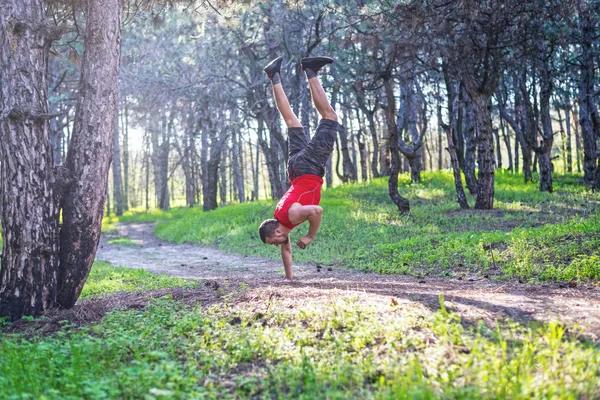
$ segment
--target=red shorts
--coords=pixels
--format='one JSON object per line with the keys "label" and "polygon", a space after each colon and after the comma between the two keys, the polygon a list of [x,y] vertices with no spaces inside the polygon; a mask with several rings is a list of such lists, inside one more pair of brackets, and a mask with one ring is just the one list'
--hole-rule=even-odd
{"label": "red shorts", "polygon": [[288,191],[282,197],[276,207],[274,217],[284,226],[290,229],[292,229],[300,224],[292,224],[289,219],[288,212],[291,205],[295,203],[299,203],[302,205],[318,205],[320,201],[323,179],[317,175],[306,174],[298,177],[292,181],[292,184]]}

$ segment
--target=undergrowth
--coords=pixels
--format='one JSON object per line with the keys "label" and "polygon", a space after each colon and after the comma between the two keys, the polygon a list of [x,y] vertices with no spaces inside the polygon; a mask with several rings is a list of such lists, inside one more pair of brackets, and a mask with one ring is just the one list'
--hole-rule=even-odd
{"label": "undergrowth", "polygon": [[292,309],[272,300],[271,307],[258,311],[247,304],[237,305],[220,304],[206,309],[190,307],[166,298],[151,301],[145,310],[117,310],[107,315],[101,323],[80,329],[66,328],[54,336],[25,339],[17,335],[5,335],[0,342],[0,398],[92,399],[111,398],[178,399],[254,398],[327,399],[367,398],[382,399],[484,398],[505,399],[591,399],[600,394],[600,348],[577,339],[577,331],[567,335],[564,327],[556,322],[536,327],[510,323],[490,328],[481,323],[475,326],[464,325],[459,316],[446,310],[442,298],[440,310],[433,312],[415,305],[373,304],[352,296],[337,296],[326,303],[307,303]]}

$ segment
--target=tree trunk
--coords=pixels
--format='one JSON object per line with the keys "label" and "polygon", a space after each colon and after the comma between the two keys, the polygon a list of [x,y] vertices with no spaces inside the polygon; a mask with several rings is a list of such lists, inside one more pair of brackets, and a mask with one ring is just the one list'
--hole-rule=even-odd
{"label": "tree trunk", "polygon": [[528,109],[526,99],[527,93],[522,93],[521,87],[526,78],[524,74],[521,74],[520,82],[516,75],[514,81],[516,122],[513,128],[516,131],[521,149],[523,164],[522,168],[524,176],[525,183],[532,182],[532,150],[528,142],[527,137],[530,133],[532,124],[529,120],[533,120],[528,114]]}
{"label": "tree trunk", "polygon": [[229,153],[229,149],[227,145],[222,146],[222,152],[220,157],[221,161],[219,171],[219,180],[218,178],[219,186],[219,196],[221,205],[225,205],[228,201],[227,200],[227,169]]}
{"label": "tree trunk", "polygon": [[113,141],[113,160],[112,164],[113,178],[114,210],[116,216],[121,216],[123,213],[123,200],[122,191],[121,168],[120,153],[119,136],[119,125],[118,110],[115,119]]}
{"label": "tree trunk", "polygon": [[492,125],[490,99],[487,95],[480,95],[474,98],[475,93],[471,92],[470,94],[473,101],[474,111],[478,133],[478,145],[479,163],[478,184],[477,197],[475,207],[477,209],[489,210],[493,208],[494,194],[494,183],[495,163],[493,142],[492,135]]}
{"label": "tree trunk", "polygon": [[597,139],[600,135],[600,128],[594,120],[598,121],[600,118],[597,113],[594,101],[595,88],[594,87],[594,63],[593,58],[594,24],[590,10],[585,10],[580,17],[581,43],[580,71],[579,94],[579,120],[583,142],[584,155],[583,160],[584,181],[586,185],[599,189],[600,187],[596,187],[596,169],[598,168]]}
{"label": "tree trunk", "polygon": [[508,168],[511,173],[514,173],[513,157],[510,138],[503,120],[504,119],[500,118],[500,126],[502,133],[502,138],[504,142],[507,149],[508,159],[509,164]]}
{"label": "tree trunk", "polygon": [[540,80],[540,116],[542,124],[541,141],[540,145],[536,149],[540,171],[540,191],[553,193],[552,174],[551,152],[553,144],[553,135],[552,122],[550,114],[550,99],[552,95],[552,85],[549,67],[547,60],[545,47],[541,46],[540,50],[542,59],[539,66]]}
{"label": "tree trunk", "polygon": [[348,146],[348,135],[346,127],[348,123],[347,112],[344,112],[343,117],[343,123],[338,131],[340,142],[340,146],[342,154],[343,174],[342,182],[352,182],[356,181],[356,177],[354,174],[354,167]]}
{"label": "tree trunk", "polygon": [[458,104],[460,100],[460,83],[453,84],[448,80],[446,81],[447,89],[448,105],[450,124],[445,126],[442,122],[442,107],[441,100],[438,104],[437,118],[442,128],[446,133],[448,144],[447,150],[450,156],[452,166],[457,197],[461,209],[468,209],[469,207],[465,194],[462,182],[460,165],[458,159],[456,146],[453,139],[455,135],[452,131],[458,129],[458,116],[460,109]]}
{"label": "tree trunk", "polygon": [[144,139],[145,143],[144,163],[145,169],[145,210],[149,210],[150,207],[149,202],[149,198],[150,176],[150,141],[146,132]]}
{"label": "tree trunk", "polygon": [[457,199],[461,209],[469,209],[469,207],[464,190],[462,183],[460,166],[458,162],[458,159],[455,145],[454,145],[451,131],[450,127],[445,127],[448,142],[448,146],[447,151],[449,152],[453,171],[455,187],[457,192]]}
{"label": "tree trunk", "polygon": [[194,159],[193,155],[195,131],[196,127],[191,113],[188,109],[188,115],[186,118],[185,130],[180,145],[176,137],[174,141],[176,148],[179,153],[181,166],[184,174],[185,182],[185,187],[186,205],[189,207],[193,207],[196,203],[196,194],[194,168]]}
{"label": "tree trunk", "polygon": [[479,136],[479,127],[476,126],[476,113],[474,109],[474,102],[470,99],[465,101],[464,135],[465,141],[464,164],[463,169],[468,190],[472,194],[477,193],[478,181],[475,172],[475,162],[477,154],[476,136]]}
{"label": "tree trunk", "polygon": [[362,181],[365,182],[368,180],[367,157],[368,157],[367,153],[366,144],[363,138],[363,132],[359,131],[357,138],[358,145],[359,149]]}
{"label": "tree trunk", "polygon": [[[39,315],[55,305],[58,269],[58,244],[56,240],[59,220],[54,180],[52,153],[49,136],[47,87],[47,66],[50,41],[44,35],[44,3],[39,0],[4,0],[0,10],[0,137],[0,151],[3,247],[0,277],[0,316],[5,316],[12,321],[24,315]],[[105,190],[106,185],[101,185],[101,191]]]}
{"label": "tree trunk", "polygon": [[398,193],[398,174],[400,166],[400,156],[397,125],[396,126],[395,104],[391,76],[387,76],[384,80],[384,84],[387,102],[385,113],[389,136],[389,142],[391,158],[390,174],[388,184],[388,192],[391,199],[398,208],[400,213],[408,213],[410,210],[409,202]]}
{"label": "tree trunk", "polygon": [[[218,208],[217,200],[217,196],[219,177],[219,168],[221,161],[221,148],[225,138],[221,137],[222,143],[217,136],[216,129],[206,120],[204,120],[202,130],[202,161],[203,171],[202,176],[203,198],[203,211],[209,211]],[[210,137],[210,146],[209,144]]]}
{"label": "tree trunk", "polygon": [[581,156],[582,148],[581,137],[579,128],[579,124],[577,122],[577,117],[578,113],[575,107],[572,111],[573,115],[572,115],[574,130],[575,130],[576,158],[577,172],[581,174]]}
{"label": "tree trunk", "polygon": [[567,155],[567,173],[573,173],[572,162],[572,153],[571,136],[572,138],[571,129],[571,115],[570,117],[571,112],[570,105],[565,110],[565,129],[566,127],[565,134],[565,144],[566,144],[565,148]]}
{"label": "tree trunk", "polygon": [[[268,173],[272,199],[279,199],[284,193],[279,170],[279,165],[280,161],[279,156],[278,142],[273,139],[272,133],[270,147],[264,136],[265,119],[264,115],[260,115],[258,119],[258,136],[259,144],[264,154]],[[275,126],[271,129],[277,129]]]}
{"label": "tree trunk", "polygon": [[100,234],[105,198],[105,191],[111,159],[114,128],[117,108],[116,101],[118,93],[118,78],[121,44],[121,23],[122,5],[120,0],[89,0],[87,4],[87,12],[85,49],[83,57],[76,116],[70,147],[65,164],[75,181],[68,187],[65,196],[62,215],[63,223],[60,235],[60,265],[57,303],[64,307],[70,307],[74,305],[88,276],[95,256]]}
{"label": "tree trunk", "polygon": [[123,143],[123,181],[124,185],[123,202],[124,209],[125,211],[129,210],[129,181],[130,177],[129,172],[129,145],[128,147],[129,139],[129,134],[128,107],[126,97],[124,100],[124,114],[123,118],[124,122],[123,127],[124,134]]}
{"label": "tree trunk", "polygon": [[497,165],[497,169],[502,169],[502,161],[501,146],[499,130],[498,128],[494,128],[493,131],[493,135],[495,140],[494,143],[496,151]]}
{"label": "tree trunk", "polygon": [[[256,153],[254,156],[253,180],[253,186],[252,201],[257,201],[259,198],[259,179],[260,157],[259,144],[257,139],[256,148]],[[252,145],[249,143],[250,150],[252,150]],[[249,152],[252,158],[252,151]]]}
{"label": "tree trunk", "polygon": [[163,114],[161,125],[153,123],[152,136],[152,160],[154,176],[155,195],[158,201],[158,207],[162,210],[167,210],[169,206],[168,169],[169,145],[169,126],[174,115],[171,115],[169,123]]}

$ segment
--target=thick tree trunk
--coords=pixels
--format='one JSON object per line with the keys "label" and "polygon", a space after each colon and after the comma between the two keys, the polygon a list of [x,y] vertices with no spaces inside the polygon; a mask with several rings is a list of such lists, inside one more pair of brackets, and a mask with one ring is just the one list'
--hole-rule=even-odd
{"label": "thick tree trunk", "polygon": [[113,179],[114,208],[116,216],[121,216],[123,213],[123,200],[122,191],[121,168],[121,163],[119,139],[119,124],[118,111],[115,119],[113,141],[113,159],[112,163]]}
{"label": "thick tree trunk", "polygon": [[63,223],[60,235],[60,265],[57,301],[63,307],[72,307],[80,294],[91,268],[95,256],[100,234],[105,197],[105,191],[112,152],[112,147],[118,90],[118,78],[121,44],[121,21],[122,5],[120,0],[89,0],[87,4],[87,15],[86,36],[74,129],[70,147],[65,164],[75,180],[66,191],[63,209]]}
{"label": "thick tree trunk", "polygon": [[44,36],[45,16],[43,0],[4,0],[0,10],[0,123],[0,154],[3,243],[3,249],[0,276],[0,315],[14,321],[24,315],[39,315],[55,305],[58,269],[58,209],[54,181],[52,153],[49,137],[47,86],[47,61],[50,41]]}
{"label": "thick tree trunk", "polygon": [[474,93],[470,93],[473,101],[474,110],[478,131],[478,147],[477,149],[479,157],[478,186],[475,208],[480,209],[488,210],[493,208],[494,194],[494,184],[495,162],[492,134],[492,124],[490,104],[490,97],[483,95],[473,98]]}

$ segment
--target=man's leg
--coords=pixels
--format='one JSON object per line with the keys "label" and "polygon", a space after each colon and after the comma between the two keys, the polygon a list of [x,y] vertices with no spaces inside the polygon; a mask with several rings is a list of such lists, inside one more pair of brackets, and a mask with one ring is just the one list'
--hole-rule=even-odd
{"label": "man's leg", "polygon": [[281,84],[280,75],[280,69],[282,58],[281,56],[268,64],[264,69],[268,76],[272,82],[274,95],[277,107],[288,128],[296,128],[303,127],[291,108],[289,102]]}
{"label": "man's leg", "polygon": [[311,94],[314,104],[322,118],[330,120],[337,121],[337,115],[329,103],[324,90],[317,75],[320,68],[325,65],[333,62],[333,59],[326,57],[313,57],[301,59],[301,63],[303,68],[307,76]]}

